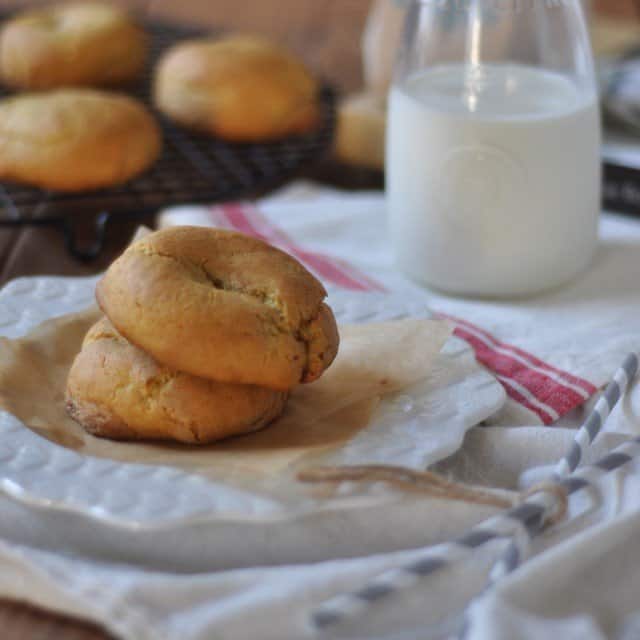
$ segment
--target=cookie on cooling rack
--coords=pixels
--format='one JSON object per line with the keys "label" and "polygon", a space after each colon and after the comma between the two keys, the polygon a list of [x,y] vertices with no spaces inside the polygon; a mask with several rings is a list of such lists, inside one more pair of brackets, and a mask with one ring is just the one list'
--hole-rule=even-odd
{"label": "cookie on cooling rack", "polygon": [[0,101],[0,180],[11,181],[56,191],[81,191],[108,187],[120,184],[137,175],[154,163],[161,150],[161,132],[152,115],[139,101],[123,95],[88,89],[67,89],[48,93],[23,94]]}
{"label": "cookie on cooling rack", "polygon": [[5,23],[0,32],[0,80],[12,89],[39,90],[66,87],[102,87],[115,86],[135,80],[143,71],[147,56],[148,39],[145,33],[124,10],[110,5],[91,2],[76,2],[45,7],[24,11]]}
{"label": "cookie on cooling rack", "polygon": [[260,38],[236,35],[217,39],[205,39],[183,42],[168,50],[161,59],[155,72],[154,99],[158,109],[179,124],[234,142],[263,142],[309,131],[317,127],[320,121],[319,85],[304,65],[293,55],[279,46]]}

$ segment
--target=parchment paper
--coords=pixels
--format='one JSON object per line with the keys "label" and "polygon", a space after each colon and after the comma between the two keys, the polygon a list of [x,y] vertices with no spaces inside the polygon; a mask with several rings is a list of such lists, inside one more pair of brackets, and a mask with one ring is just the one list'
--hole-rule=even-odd
{"label": "parchment paper", "polygon": [[450,329],[442,322],[426,320],[404,320],[378,324],[342,326],[340,352],[334,364],[318,382],[296,388],[293,392],[284,415],[269,427],[257,433],[235,438],[208,447],[194,447],[144,443],[123,443],[97,438],[87,433],[65,414],[64,398],[67,373],[88,329],[100,316],[96,308],[47,321],[21,340],[0,339],[0,406],[20,419],[24,424],[44,437],[84,454],[129,462],[175,466],[216,479],[252,484],[258,479],[277,476],[303,459],[311,464],[316,454],[326,459],[327,451],[338,449],[366,427],[374,410],[381,398],[427,378],[438,353],[449,336]]}

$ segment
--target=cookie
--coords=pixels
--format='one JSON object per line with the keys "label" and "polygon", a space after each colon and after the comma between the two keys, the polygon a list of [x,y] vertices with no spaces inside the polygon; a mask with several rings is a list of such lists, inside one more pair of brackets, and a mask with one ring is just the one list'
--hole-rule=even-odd
{"label": "cookie", "polygon": [[68,377],[66,403],[68,413],[89,432],[97,436],[120,440],[159,440],[193,444],[205,444],[235,435],[252,432],[262,428],[280,415],[286,403],[287,393],[252,386],[218,383],[179,372],[160,364],[151,357],[125,340],[106,319],[102,319],[87,333],[81,351],[75,359]]}
{"label": "cookie", "polygon": [[24,11],[5,23],[0,32],[0,78],[5,85],[19,90],[45,90],[67,87],[112,87],[133,81],[143,72],[148,46],[147,36],[125,11],[108,4],[81,2],[55,5]]}
{"label": "cookie", "polygon": [[198,40],[182,43],[169,50],[160,61],[155,74],[154,97],[157,108],[177,123],[234,142],[262,142],[302,133],[316,128],[320,121],[319,90],[317,82],[301,62],[286,50],[263,39],[245,36],[232,36],[214,40]]}
{"label": "cookie", "polygon": [[0,179],[60,191],[80,191],[108,187],[120,184],[139,174],[154,163],[161,150],[161,133],[152,115],[135,99],[118,94],[88,89],[68,89],[42,94],[23,94],[0,101]]}
{"label": "cookie", "polygon": [[117,329],[130,341],[169,367],[215,381],[264,386],[276,390],[287,390],[302,382],[310,382],[318,378],[334,359],[339,341],[335,319],[331,310],[324,302],[326,292],[320,282],[291,256],[257,239],[230,231],[200,227],[173,227],[152,234],[133,244],[113,263],[96,287],[98,304]]}

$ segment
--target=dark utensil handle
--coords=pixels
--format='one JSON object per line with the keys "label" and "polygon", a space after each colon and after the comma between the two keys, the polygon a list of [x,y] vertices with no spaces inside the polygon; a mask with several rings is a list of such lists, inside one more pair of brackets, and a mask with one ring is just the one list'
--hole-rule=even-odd
{"label": "dark utensil handle", "polygon": [[67,217],[59,216],[43,218],[25,219],[21,218],[15,219],[0,219],[0,228],[12,228],[29,227],[44,228],[48,227],[56,229],[62,234],[68,252],[78,261],[86,263],[93,261],[100,255],[105,245],[107,226],[111,216],[108,212],[101,212],[95,217],[93,225],[93,237],[89,244],[81,247],[73,220]]}
{"label": "dark utensil handle", "polygon": [[622,165],[607,161],[603,165],[603,205],[604,209],[640,217],[640,169]]}

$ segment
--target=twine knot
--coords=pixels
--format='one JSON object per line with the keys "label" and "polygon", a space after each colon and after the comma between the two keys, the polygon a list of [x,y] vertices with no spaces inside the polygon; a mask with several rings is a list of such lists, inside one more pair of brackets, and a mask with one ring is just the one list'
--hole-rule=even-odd
{"label": "twine knot", "polygon": [[536,495],[545,494],[551,496],[552,500],[550,505],[545,508],[542,519],[542,529],[555,525],[564,519],[568,511],[569,501],[569,495],[567,489],[562,485],[552,482],[543,482],[533,486],[522,494],[522,503]]}

